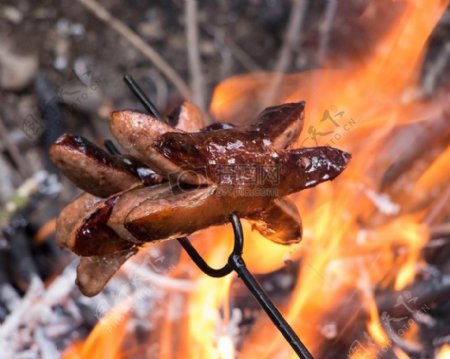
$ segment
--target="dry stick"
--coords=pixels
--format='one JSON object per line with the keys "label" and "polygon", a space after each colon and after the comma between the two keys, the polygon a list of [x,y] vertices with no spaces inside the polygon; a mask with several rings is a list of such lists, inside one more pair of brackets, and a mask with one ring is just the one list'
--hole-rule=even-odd
{"label": "dry stick", "polygon": [[439,215],[441,211],[446,210],[450,199],[450,188],[447,188],[445,191],[439,198],[429,212],[427,216],[424,221],[425,224],[431,225],[438,216]]}
{"label": "dry stick", "polygon": [[275,75],[270,83],[268,91],[264,99],[264,106],[272,105],[279,88],[285,72],[291,61],[292,55],[292,51],[300,41],[301,35],[301,29],[305,15],[308,2],[307,0],[293,0],[292,10],[290,16],[284,37],[283,44],[274,68]]}
{"label": "dry stick", "polygon": [[327,54],[330,38],[330,31],[333,24],[337,9],[337,0],[327,0],[327,5],[325,11],[324,18],[321,23],[319,28],[320,40],[319,38],[318,61],[321,66],[324,61]]}
{"label": "dry stick", "polygon": [[426,305],[430,305],[433,301],[435,304],[448,303],[450,296],[450,275],[446,274],[440,273],[427,280],[417,281],[400,291],[386,291],[378,295],[376,299],[377,305],[379,312],[388,311],[386,312],[395,311],[396,316],[406,315],[411,312],[403,305],[399,305],[399,298],[403,297],[410,298],[417,298],[415,302],[411,303],[411,307],[416,310],[419,310]]}
{"label": "dry stick", "polygon": [[251,72],[262,72],[264,71],[263,67],[259,64],[246,52],[232,39],[226,34],[224,30],[220,28],[215,26],[211,26],[207,24],[203,24],[202,28],[209,34],[215,38],[219,42],[219,46],[225,47],[224,44],[228,48],[237,61],[241,63],[244,68]]}
{"label": "dry stick", "polygon": [[274,69],[277,72],[283,72],[290,65],[291,59],[292,51],[296,45],[300,43],[301,37],[301,29],[305,15],[308,2],[307,0],[293,0],[292,8],[282,47]]}
{"label": "dry stick", "polygon": [[431,95],[435,88],[437,83],[441,78],[441,76],[445,69],[450,59],[450,42],[447,42],[442,49],[438,54],[435,60],[429,65],[424,77],[423,82],[423,90],[426,95]]}
{"label": "dry stick", "polygon": [[200,108],[204,112],[206,107],[206,103],[204,87],[204,80],[201,63],[199,47],[198,25],[197,14],[197,7],[198,5],[196,0],[185,0],[185,22],[187,37],[187,42],[188,64],[191,81],[191,86],[193,93],[193,100]]}
{"label": "dry stick", "polygon": [[[330,41],[330,32],[332,28],[335,18],[337,10],[337,0],[327,0],[327,4],[325,10],[325,12],[319,26],[319,41],[318,48],[317,61],[319,66],[323,66],[327,55]],[[316,94],[310,101],[317,102],[317,91],[318,81],[314,81],[313,86],[313,93]]]}
{"label": "dry stick", "polygon": [[229,47],[225,45],[225,32],[222,28],[218,27],[213,27],[210,32],[216,42],[216,46],[219,52],[219,55],[221,59],[220,64],[220,68],[219,72],[220,74],[220,78],[225,78],[229,77],[232,71],[233,61],[233,53]]}
{"label": "dry stick", "polygon": [[252,72],[262,72],[263,68],[248,54],[230,38],[225,36],[224,40],[226,44],[230,50],[233,56],[248,70]]}
{"label": "dry stick", "polygon": [[431,237],[436,238],[442,237],[446,237],[450,238],[450,222],[446,223],[444,223],[431,227]]}
{"label": "dry stick", "polygon": [[27,178],[30,174],[30,167],[26,159],[22,155],[16,145],[11,141],[9,137],[8,130],[4,124],[2,119],[0,117],[0,135],[1,141],[3,145],[8,151],[11,157],[17,166],[17,168],[22,178]]}
{"label": "dry stick", "polygon": [[122,22],[116,18],[97,2],[93,0],[79,0],[83,5],[101,20],[113,28],[117,32],[127,40],[139,51],[151,61],[154,65],[157,68],[169,79],[185,98],[190,99],[191,95],[190,89],[180,76],[159,54],[138,35]]}

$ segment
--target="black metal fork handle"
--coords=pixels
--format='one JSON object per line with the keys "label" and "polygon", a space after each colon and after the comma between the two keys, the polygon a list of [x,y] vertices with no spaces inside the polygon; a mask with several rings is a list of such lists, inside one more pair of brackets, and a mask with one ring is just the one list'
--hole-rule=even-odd
{"label": "black metal fork handle", "polygon": [[197,266],[206,274],[213,277],[223,277],[229,274],[234,270],[238,275],[251,293],[298,356],[303,359],[313,359],[312,355],[270,299],[268,295],[248,269],[242,257],[244,241],[243,233],[240,219],[234,212],[229,218],[233,228],[234,234],[234,248],[228,259],[228,261],[222,268],[216,269],[209,266],[204,260],[186,237],[178,238],[179,242]]}

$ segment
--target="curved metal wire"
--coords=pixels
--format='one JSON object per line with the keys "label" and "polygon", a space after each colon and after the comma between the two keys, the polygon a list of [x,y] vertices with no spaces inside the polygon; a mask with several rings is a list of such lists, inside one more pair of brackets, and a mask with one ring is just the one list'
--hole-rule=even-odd
{"label": "curved metal wire", "polygon": [[188,238],[184,237],[176,239],[182,246],[190,257],[199,268],[206,274],[212,277],[218,278],[223,277],[229,274],[234,270],[232,264],[231,266],[232,261],[231,257],[236,256],[241,256],[243,249],[243,235],[241,223],[239,217],[233,213],[230,217],[230,222],[232,223],[235,237],[234,246],[232,253],[230,255],[228,262],[222,267],[217,269],[209,266],[206,262],[192,245]]}
{"label": "curved metal wire", "polygon": [[177,238],[177,240],[181,245],[193,261],[203,272],[209,276],[217,278],[223,277],[229,274],[234,270],[227,262],[222,268],[217,269],[210,267],[206,262],[192,245],[189,240],[189,239],[185,237]]}
{"label": "curved metal wire", "polygon": [[187,238],[179,238],[178,240],[196,265],[206,274],[213,277],[222,277],[227,275],[233,271],[235,271],[272,321],[298,356],[304,359],[312,359],[312,356],[306,347],[272,302],[267,294],[248,269],[242,257],[244,240],[241,222],[238,214],[232,213],[229,218],[233,227],[234,235],[234,247],[228,259],[228,261],[221,269],[216,269],[209,266],[199,254]]}

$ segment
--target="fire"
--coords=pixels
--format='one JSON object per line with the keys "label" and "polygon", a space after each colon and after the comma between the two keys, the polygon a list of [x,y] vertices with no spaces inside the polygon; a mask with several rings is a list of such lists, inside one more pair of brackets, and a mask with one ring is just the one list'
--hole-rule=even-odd
{"label": "fire", "polygon": [[[112,311],[111,311],[103,318],[99,322],[91,333],[88,339],[83,343],[77,343],[72,347],[63,355],[63,359],[93,358],[105,358],[118,359],[122,358],[121,341],[122,338],[125,333],[125,328],[127,320],[129,308],[129,303],[123,303]],[[114,336],[115,340],[111,341],[109,336]]]}
{"label": "fire", "polygon": [[439,351],[437,358],[440,359],[449,359],[450,357],[450,345],[443,345]]}
{"label": "fire", "polygon": [[[407,182],[402,181],[402,175],[388,180],[384,175],[410,147],[411,136],[402,136],[400,132],[409,126],[431,123],[444,115],[449,99],[423,100],[415,89],[428,37],[447,6],[447,1],[435,0],[373,1],[360,20],[370,25],[379,24],[369,56],[347,59],[347,67],[336,70],[331,68],[284,76],[277,94],[276,103],[305,100],[307,104],[306,124],[298,146],[331,145],[353,153],[351,165],[340,178],[332,183],[325,183],[294,198],[302,215],[305,232],[302,244],[286,247],[274,244],[264,239],[244,223],[246,242],[243,255],[252,272],[269,273],[284,266],[286,260],[300,261],[298,279],[290,298],[280,309],[311,351],[319,355],[324,338],[319,332],[327,315],[348,309],[348,321],[352,316],[353,308],[338,307],[348,297],[354,297],[355,312],[360,309],[368,313],[367,336],[380,348],[392,345],[380,320],[373,293],[376,288],[403,289],[412,282],[421,263],[421,250],[429,238],[429,225],[439,218],[443,205],[439,202],[450,180],[450,147],[442,145],[436,156],[429,161],[421,161],[407,173]],[[174,358],[173,352],[183,353],[184,357],[205,358],[294,358],[283,339],[263,315],[255,324],[252,331],[243,338],[236,339],[236,324],[233,329],[231,287],[233,276],[215,280],[195,271],[198,288],[187,295],[184,316],[178,327],[185,331],[177,349],[162,357]],[[250,74],[230,78],[216,88],[211,105],[211,113],[223,122],[250,118],[264,107],[265,95],[276,74]],[[227,227],[211,229],[195,237],[194,244],[210,263],[219,266],[226,262],[231,246],[232,230]],[[100,323],[77,352],[92,358],[102,357],[95,347],[110,336]],[[363,337],[349,358],[375,357],[378,351],[365,343]],[[383,25],[383,19],[376,19],[378,7],[392,7],[392,15]],[[161,346],[168,346],[176,328],[163,337]],[[122,326],[116,326],[114,343],[118,344]],[[448,346],[441,349],[440,358],[450,357]],[[66,358],[77,357],[67,352]],[[395,348],[399,356],[406,354]],[[450,192],[443,197],[448,200]]]}
{"label": "fire", "polygon": [[217,346],[220,354],[220,359],[233,359],[235,358],[234,349],[234,345],[230,337],[226,336],[222,336],[220,337],[219,337]]}

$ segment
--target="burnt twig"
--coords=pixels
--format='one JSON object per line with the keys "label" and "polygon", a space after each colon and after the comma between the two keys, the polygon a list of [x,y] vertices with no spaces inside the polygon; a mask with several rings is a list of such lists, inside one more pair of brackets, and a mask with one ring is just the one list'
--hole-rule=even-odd
{"label": "burnt twig", "polygon": [[438,274],[427,280],[422,280],[415,283],[399,292],[387,292],[378,296],[376,300],[379,311],[395,312],[396,315],[406,315],[410,314],[410,308],[403,305],[399,305],[399,298],[406,297],[415,298],[414,303],[410,306],[415,310],[419,310],[425,306],[429,307],[433,303],[442,303],[450,301],[450,275],[446,274]]}

